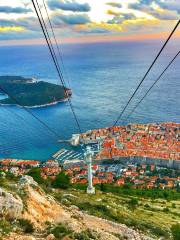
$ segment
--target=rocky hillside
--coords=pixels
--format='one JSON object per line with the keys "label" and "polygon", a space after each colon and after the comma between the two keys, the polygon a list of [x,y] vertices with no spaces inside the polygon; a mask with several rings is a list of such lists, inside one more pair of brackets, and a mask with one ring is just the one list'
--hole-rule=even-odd
{"label": "rocky hillside", "polygon": [[0,188],[0,211],[1,219],[0,226],[2,239],[11,240],[26,240],[45,239],[49,240],[58,239],[92,239],[113,240],[117,239],[142,240],[148,240],[149,238],[138,232],[129,228],[123,224],[119,224],[93,216],[79,210],[77,206],[72,205],[68,207],[59,203],[51,196],[45,193],[30,176],[23,176],[17,184],[6,189]]}

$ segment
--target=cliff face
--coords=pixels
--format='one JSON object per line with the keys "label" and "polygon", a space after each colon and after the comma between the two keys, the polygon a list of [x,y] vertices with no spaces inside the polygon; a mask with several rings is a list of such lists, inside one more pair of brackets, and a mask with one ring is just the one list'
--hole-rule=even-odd
{"label": "cliff face", "polygon": [[57,203],[51,196],[47,195],[39,188],[38,187],[35,189],[30,186],[26,186],[27,198],[26,202],[27,208],[23,215],[23,218],[28,219],[33,223],[35,227],[39,229],[43,229],[45,227],[45,223],[47,222],[54,223],[58,223],[62,221],[70,221],[71,217],[71,216],[70,212]]}
{"label": "cliff face", "polygon": [[[43,238],[39,237],[43,232],[47,226],[47,222],[54,224],[62,223],[67,226],[73,230],[73,232],[79,233],[88,229],[97,233],[98,235],[98,240],[114,240],[119,239],[117,235],[125,236],[121,239],[138,240],[146,240],[151,239],[133,230],[122,224],[113,223],[113,222],[93,216],[86,214],[81,211],[75,206],[66,207],[58,203],[53,197],[48,195],[29,177],[20,183],[20,190],[26,192],[26,197],[24,209],[22,213],[22,200],[18,197],[11,197],[13,200],[11,205],[15,210],[17,205],[18,207],[19,213],[13,217],[26,219],[30,220],[33,224],[36,230],[37,231],[30,236],[22,235],[15,233],[10,234],[7,240],[36,239],[51,239],[52,236],[43,235]],[[5,195],[9,194],[6,191]],[[0,205],[3,205],[1,200]],[[3,203],[8,203],[4,201]]]}

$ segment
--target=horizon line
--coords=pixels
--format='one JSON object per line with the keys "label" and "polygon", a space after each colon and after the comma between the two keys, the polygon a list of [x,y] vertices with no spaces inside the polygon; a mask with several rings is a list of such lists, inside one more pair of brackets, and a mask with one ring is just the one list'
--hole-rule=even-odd
{"label": "horizon line", "polygon": [[[80,44],[93,43],[100,43],[117,42],[121,42],[125,41],[130,42],[138,42],[150,40],[157,40],[166,38],[168,36],[168,32],[160,32],[162,33],[150,34],[139,35],[123,36],[107,36],[109,35],[102,36],[98,35],[90,36],[86,36],[67,38],[61,38],[63,39],[57,38],[58,45],[59,44],[77,44],[82,43]],[[7,46],[19,46],[38,45],[46,45],[46,42],[44,38],[37,38],[39,39],[34,39],[8,40],[0,40],[0,47]],[[180,38],[180,31],[177,31],[174,36],[173,38],[176,39]]]}

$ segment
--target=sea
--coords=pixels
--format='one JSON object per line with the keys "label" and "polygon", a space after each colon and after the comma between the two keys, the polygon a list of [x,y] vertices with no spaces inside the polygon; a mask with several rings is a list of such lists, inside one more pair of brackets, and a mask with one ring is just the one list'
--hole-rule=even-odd
{"label": "sea", "polygon": [[[112,126],[157,54],[165,40],[145,40],[147,41],[108,42],[65,44],[61,44],[60,47],[63,63],[60,63],[66,85],[72,89],[72,104],[83,132],[91,129],[102,128]],[[15,106],[0,106],[0,158],[36,159],[43,161],[51,158],[54,153],[62,148],[73,149],[69,144],[57,140],[69,140],[73,134],[80,132],[73,117],[68,101],[51,106],[33,109],[30,110],[58,134],[59,139],[55,136],[22,108]],[[180,122],[180,57],[178,57],[172,65],[165,73],[132,115],[127,120],[126,118],[131,111],[133,107],[145,93],[150,86],[157,78],[169,62],[180,49],[180,42],[176,39],[172,39],[168,44],[152,69],[131,103],[117,125],[124,125],[130,123],[175,122]],[[48,49],[46,45],[20,46],[0,46],[0,75],[16,75],[27,77],[33,77],[39,80],[45,81],[57,84],[61,84],[59,79]],[[79,152],[79,147],[74,150]],[[0,98],[6,97],[1,95]]]}

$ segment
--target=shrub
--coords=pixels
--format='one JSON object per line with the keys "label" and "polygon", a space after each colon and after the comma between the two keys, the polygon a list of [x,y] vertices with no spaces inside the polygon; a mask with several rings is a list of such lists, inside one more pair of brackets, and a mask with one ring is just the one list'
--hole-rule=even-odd
{"label": "shrub", "polygon": [[171,207],[173,208],[176,208],[175,202],[174,204],[173,202]]}
{"label": "shrub", "polygon": [[169,233],[165,230],[164,230],[161,228],[157,226],[152,226],[152,229],[151,226],[148,227],[151,229],[152,233],[156,234],[155,235],[160,237],[161,236],[165,237],[165,239],[169,239]]}
{"label": "shrub", "polygon": [[128,202],[129,207],[134,210],[137,206],[138,204],[138,200],[133,198]]}
{"label": "shrub", "polygon": [[121,187],[118,186],[118,187],[113,184],[104,184],[101,186],[98,185],[97,188],[104,192],[110,192],[120,195],[118,194],[122,195],[141,196],[145,198],[157,199],[162,198],[160,199],[172,200],[176,200],[180,198],[180,192],[177,190],[170,190],[155,189],[133,189],[131,183],[128,183]]}
{"label": "shrub", "polygon": [[10,224],[11,223],[5,220],[0,220],[0,236],[6,235],[10,233],[12,230],[12,225]]}
{"label": "shrub", "polygon": [[113,235],[120,240],[123,240],[128,239],[125,235],[117,234],[119,233],[114,233]]}
{"label": "shrub", "polygon": [[70,179],[68,175],[66,175],[63,171],[59,173],[56,177],[56,178],[52,184],[53,187],[55,188],[59,188],[66,189],[70,187]]}
{"label": "shrub", "polygon": [[80,184],[76,183],[78,184],[73,184],[73,188],[79,190],[86,190],[87,188],[87,184]]}
{"label": "shrub", "polygon": [[50,230],[50,234],[51,232],[57,239],[61,239],[64,238],[64,237],[69,235],[72,234],[72,230],[63,224],[60,224],[54,227],[54,228]]}
{"label": "shrub", "polygon": [[146,209],[150,209],[150,205],[149,204],[145,204],[144,206]]}
{"label": "shrub", "polygon": [[163,208],[164,213],[165,212],[169,212],[169,208],[167,207],[165,208]]}
{"label": "shrub", "polygon": [[89,229],[86,230],[79,233],[74,233],[74,238],[78,240],[90,240],[94,239],[97,240],[99,239],[99,235],[95,232],[94,232]]}
{"label": "shrub", "polygon": [[25,219],[20,219],[19,222],[20,227],[22,227],[24,232],[26,233],[30,233],[34,232],[34,228],[33,225],[29,220]]}
{"label": "shrub", "polygon": [[27,174],[28,175],[32,177],[33,177],[33,178],[37,183],[42,184],[44,181],[42,177],[41,176],[41,170],[38,168],[34,168],[30,170]]}
{"label": "shrub", "polygon": [[179,240],[180,238],[180,224],[176,224],[172,226],[171,229],[173,237],[174,240]]}

